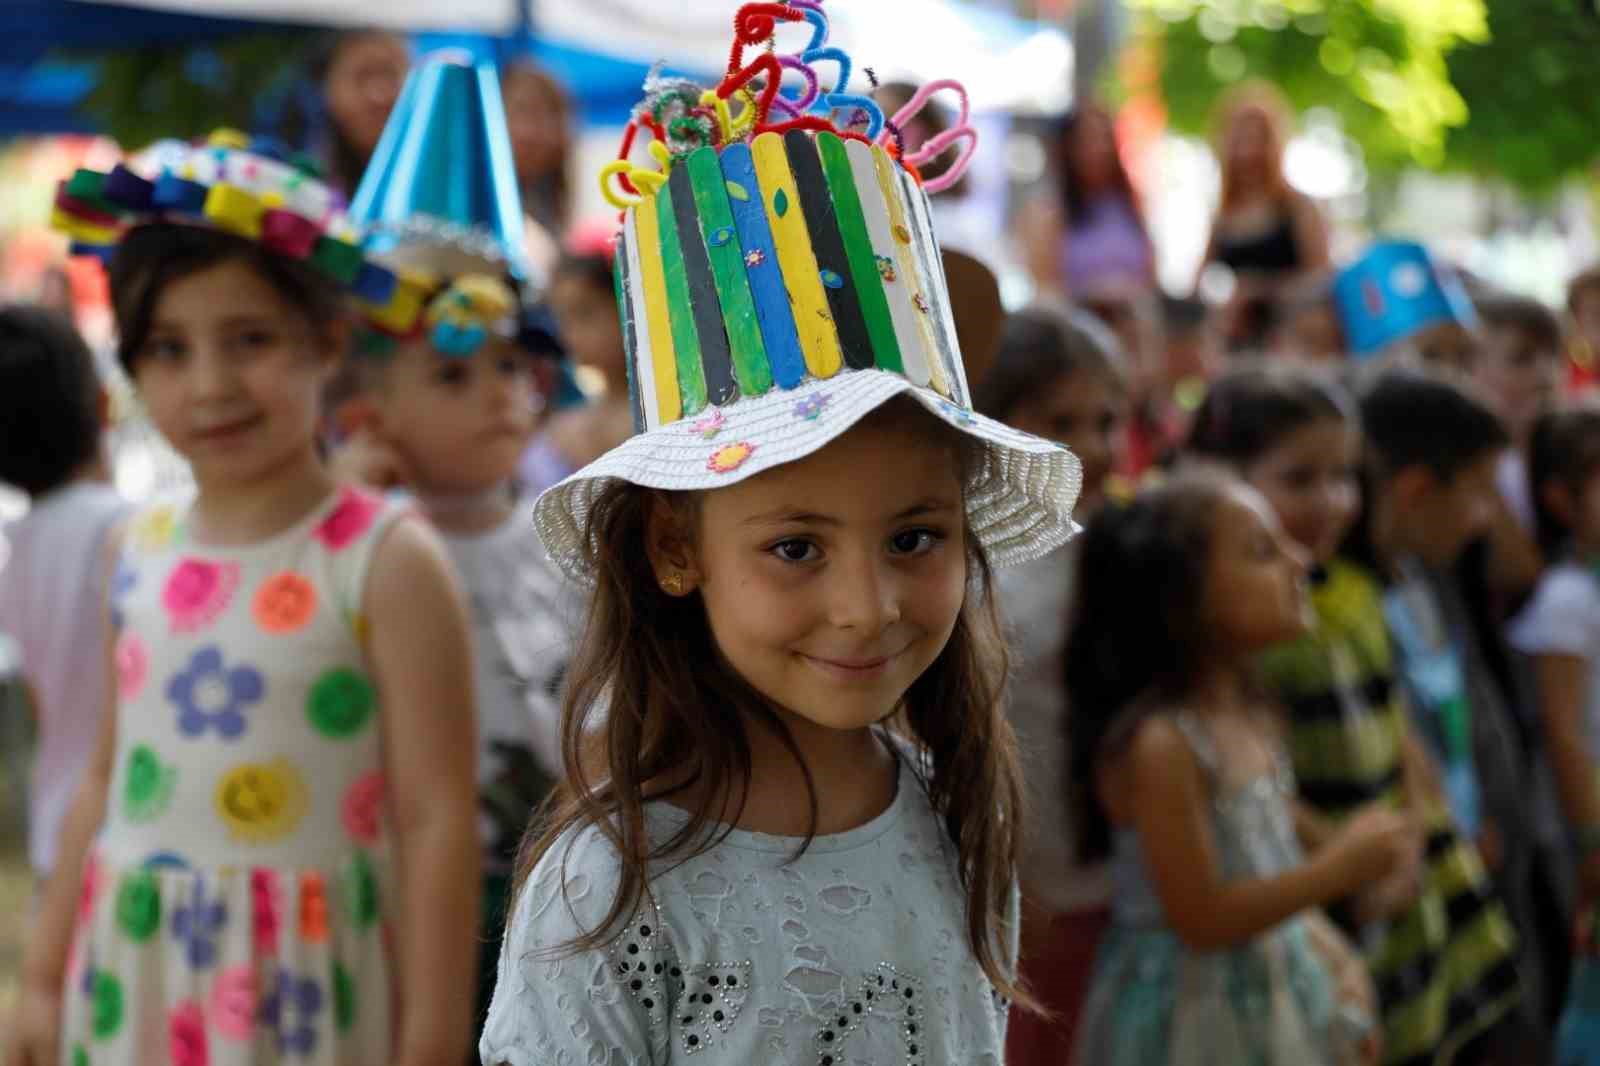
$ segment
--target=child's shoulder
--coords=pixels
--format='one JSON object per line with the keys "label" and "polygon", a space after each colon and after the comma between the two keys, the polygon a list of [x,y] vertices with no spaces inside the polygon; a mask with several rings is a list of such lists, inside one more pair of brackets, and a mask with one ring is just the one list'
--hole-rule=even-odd
{"label": "child's shoulder", "polygon": [[1512,622],[1508,632],[1513,644],[1524,652],[1536,654],[1570,649],[1574,653],[1592,654],[1595,650],[1591,645],[1592,640],[1600,636],[1600,579],[1588,569],[1569,561],[1554,565],[1542,576],[1531,600]]}
{"label": "child's shoulder", "polygon": [[553,946],[600,928],[621,885],[623,862],[616,845],[598,825],[574,826],[556,838],[538,859],[517,890],[515,905],[509,925],[533,945]]}

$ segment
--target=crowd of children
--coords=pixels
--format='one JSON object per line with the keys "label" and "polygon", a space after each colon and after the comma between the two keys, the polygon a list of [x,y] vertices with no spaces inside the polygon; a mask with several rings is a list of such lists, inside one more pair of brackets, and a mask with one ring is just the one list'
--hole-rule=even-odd
{"label": "crowd of children", "polygon": [[[29,837],[39,884],[19,1001],[3,1035],[7,1066],[606,1062],[1421,1066],[1600,1063],[1600,413],[1579,398],[1600,340],[1600,272],[1574,279],[1566,321],[1532,301],[1465,291],[1419,247],[1384,243],[1334,277],[1315,269],[1252,292],[1253,356],[1221,357],[1203,304],[1085,292],[1080,308],[1042,302],[1007,317],[994,352],[968,360],[925,189],[959,182],[962,164],[920,171],[970,127],[904,143],[926,92],[887,116],[869,96],[809,116],[779,81],[818,58],[762,50],[780,20],[828,32],[819,4],[741,8],[723,92],[653,76],[635,122],[658,138],[660,170],[613,163],[604,188],[622,212],[614,249],[569,251],[536,294],[494,69],[439,57],[415,69],[349,200],[264,144],[224,131],[202,144],[164,143],[106,173],[80,171],[63,184],[57,223],[108,262],[120,361],[156,427],[194,472],[193,494],[126,505],[108,484],[94,359],[66,322],[38,309],[0,309],[0,479],[32,497],[0,572],[0,628],[18,638],[43,725]],[[571,365],[584,367],[604,399],[568,405]],[[1232,152],[1271,156],[1264,111]],[[412,165],[446,129],[458,167]]]}

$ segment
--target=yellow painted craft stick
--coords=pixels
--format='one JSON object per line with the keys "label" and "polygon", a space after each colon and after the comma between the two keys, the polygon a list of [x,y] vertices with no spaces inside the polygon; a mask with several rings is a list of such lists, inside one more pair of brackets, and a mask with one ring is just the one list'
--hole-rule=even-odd
{"label": "yellow painted craft stick", "polygon": [[938,353],[937,335],[931,317],[927,280],[922,277],[916,252],[912,245],[913,235],[902,198],[897,171],[898,164],[882,151],[873,153],[883,198],[888,206],[896,260],[910,290],[926,352],[930,383],[936,392],[949,399],[951,390]]}
{"label": "yellow painted craft stick", "polygon": [[677,420],[682,412],[676,357],[671,329],[661,257],[659,230],[658,201],[655,196],[646,196],[635,210],[641,277],[660,422],[664,425]]}
{"label": "yellow painted craft stick", "polygon": [[808,370],[818,378],[830,378],[843,366],[843,357],[782,137],[774,132],[757,136],[752,145],[752,155],[783,278],[793,311]]}

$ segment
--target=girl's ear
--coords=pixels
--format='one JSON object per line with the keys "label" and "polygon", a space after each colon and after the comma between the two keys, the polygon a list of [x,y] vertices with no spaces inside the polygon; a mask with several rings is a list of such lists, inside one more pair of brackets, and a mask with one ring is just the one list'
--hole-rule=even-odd
{"label": "girl's ear", "polygon": [[646,550],[654,574],[663,591],[675,597],[687,595],[699,586],[701,577],[696,565],[692,533],[686,516],[664,495],[657,493],[651,496],[645,530]]}

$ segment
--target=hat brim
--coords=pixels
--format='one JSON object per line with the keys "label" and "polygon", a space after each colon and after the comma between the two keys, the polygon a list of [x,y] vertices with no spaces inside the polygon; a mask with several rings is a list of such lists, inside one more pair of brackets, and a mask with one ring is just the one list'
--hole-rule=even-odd
{"label": "hat brim", "polygon": [[724,487],[817,452],[895,396],[908,395],[939,420],[980,443],[963,495],[970,529],[994,567],[1015,565],[1043,556],[1068,540],[1078,528],[1070,517],[1082,484],[1079,460],[1060,445],[1016,430],[958,406],[899,375],[876,370],[861,370],[748,399],[636,435],[542,494],[535,505],[535,525],[548,553],[564,572],[586,583],[592,581],[583,535],[594,501],[615,480],[661,490],[700,491]]}

